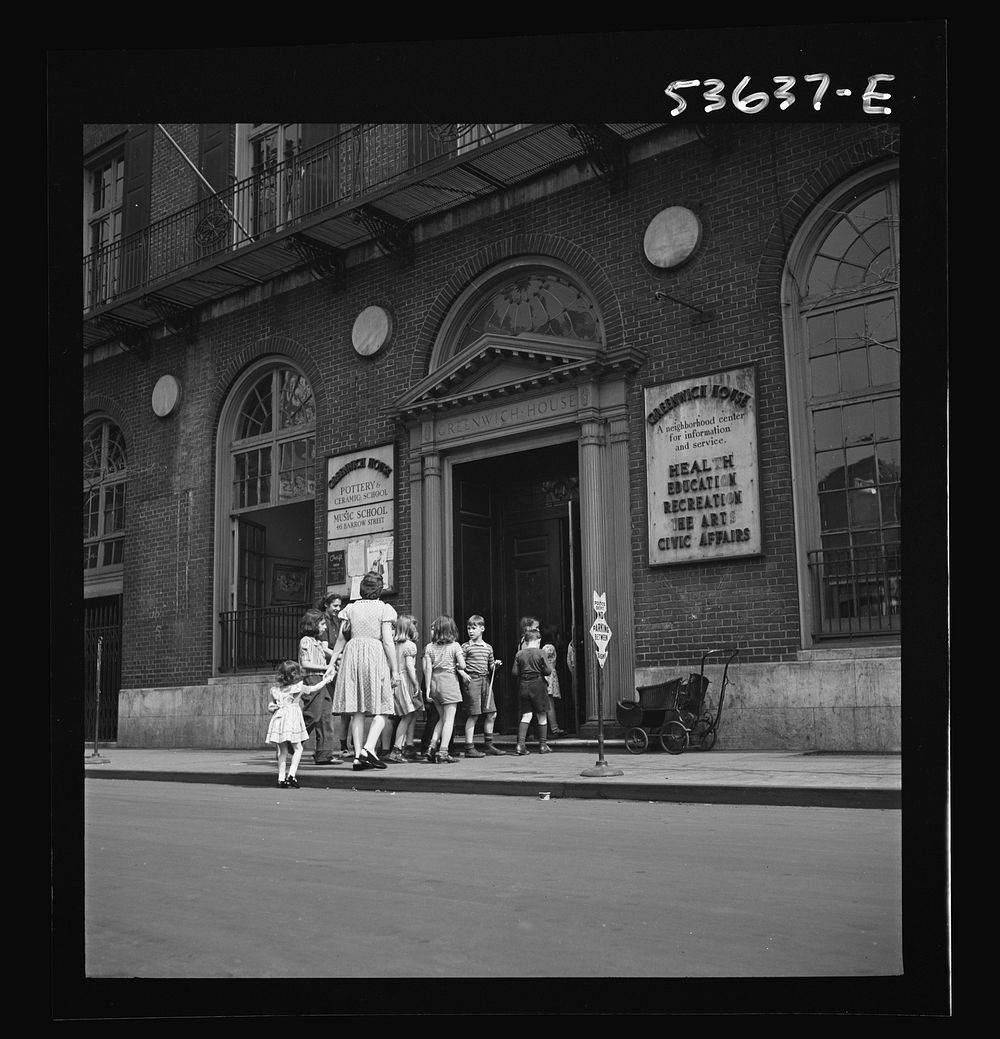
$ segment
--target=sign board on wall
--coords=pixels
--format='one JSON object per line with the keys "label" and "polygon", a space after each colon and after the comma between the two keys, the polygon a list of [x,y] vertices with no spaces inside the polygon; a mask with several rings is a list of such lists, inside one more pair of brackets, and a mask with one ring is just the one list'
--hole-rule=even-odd
{"label": "sign board on wall", "polygon": [[762,551],[759,492],[756,368],[752,365],[645,388],[647,486],[650,565],[667,565],[706,562],[757,555]]}
{"label": "sign board on wall", "polygon": [[365,573],[375,571],[382,575],[386,592],[395,589],[394,565],[395,487],[394,445],[391,443],[328,458],[327,473],[327,591],[355,599],[359,597],[360,582]]}

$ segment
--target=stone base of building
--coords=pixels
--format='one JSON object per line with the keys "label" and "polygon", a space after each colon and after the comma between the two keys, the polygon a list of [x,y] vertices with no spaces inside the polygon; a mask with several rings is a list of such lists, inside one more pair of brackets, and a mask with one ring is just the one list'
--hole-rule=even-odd
{"label": "stone base of building", "polygon": [[232,679],[196,686],[133,689],[122,689],[119,694],[117,746],[125,748],[190,749],[241,749],[262,748],[270,716],[266,709],[274,676],[248,676],[243,679]]}
{"label": "stone base of building", "polygon": [[[796,661],[776,663],[740,663],[738,656],[729,669],[729,677],[715,748],[721,750],[763,750],[892,753],[901,751],[901,662],[898,646],[863,649],[802,651]],[[645,668],[636,670],[636,686],[654,685],[679,675],[677,669]],[[705,674],[710,680],[706,702],[714,712],[724,667],[706,664]],[[611,737],[623,734],[612,715]]]}
{"label": "stone base of building", "polygon": [[[901,749],[901,664],[898,647],[804,652],[796,662],[739,664],[739,658],[731,665],[716,750],[765,750],[867,753],[898,753]],[[241,679],[217,680],[203,686],[122,690],[119,699],[117,746],[125,748],[262,749],[269,716],[266,710],[271,676],[254,676]],[[637,686],[653,685],[679,675],[675,668],[637,668],[634,679]],[[719,665],[706,665],[705,674],[710,680],[706,702],[714,710],[724,669]],[[604,718],[606,738],[618,738],[623,734],[612,707]],[[596,737],[596,721],[581,728],[580,736]],[[614,699],[634,699],[634,691]]]}

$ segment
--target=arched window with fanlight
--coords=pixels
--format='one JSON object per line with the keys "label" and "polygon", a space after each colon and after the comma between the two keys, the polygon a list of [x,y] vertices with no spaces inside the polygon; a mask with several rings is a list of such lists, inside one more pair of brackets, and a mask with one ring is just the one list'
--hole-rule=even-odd
{"label": "arched window with fanlight", "polygon": [[289,363],[273,359],[259,363],[243,374],[225,403],[220,423],[218,446],[218,545],[216,568],[221,628],[220,669],[230,671],[268,668],[293,653],[291,641],[301,610],[311,601],[314,546],[314,503],[316,491],[315,402],[309,379]]}
{"label": "arched window with fanlight", "polygon": [[898,182],[893,168],[882,168],[841,187],[814,210],[791,249],[784,289],[787,306],[786,346],[801,581],[804,629],[810,641],[898,636],[902,622],[901,495],[899,252]]}
{"label": "arched window with fanlight", "polygon": [[549,342],[596,351],[604,346],[605,331],[599,310],[590,292],[580,284],[573,272],[549,258],[523,256],[491,269],[470,283],[445,319],[429,364],[431,372],[481,341],[531,343],[542,345]]}
{"label": "arched window with fanlight", "polygon": [[504,336],[553,337],[596,343],[601,341],[600,320],[592,300],[575,284],[551,271],[537,271],[527,270],[501,282],[471,313],[463,333],[455,345],[455,353],[485,335],[492,334]]}
{"label": "arched window with fanlight", "polygon": [[275,368],[258,378],[246,392],[238,411],[235,432],[231,445],[234,458],[233,511],[260,508],[312,497],[315,493],[314,436],[315,417],[312,390],[304,376],[289,368]]}

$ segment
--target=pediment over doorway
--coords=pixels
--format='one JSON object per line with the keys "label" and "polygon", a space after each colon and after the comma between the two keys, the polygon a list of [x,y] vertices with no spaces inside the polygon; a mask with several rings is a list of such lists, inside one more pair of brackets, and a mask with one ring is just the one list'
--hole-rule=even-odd
{"label": "pediment over doorway", "polygon": [[389,410],[400,416],[415,415],[451,407],[503,398],[512,394],[574,379],[607,368],[607,359],[598,348],[589,344],[528,341],[521,342],[485,337],[460,351],[392,403]]}

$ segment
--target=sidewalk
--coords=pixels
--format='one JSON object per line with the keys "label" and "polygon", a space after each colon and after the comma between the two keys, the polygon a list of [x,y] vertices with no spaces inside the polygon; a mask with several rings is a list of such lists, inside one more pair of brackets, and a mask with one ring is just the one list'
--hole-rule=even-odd
{"label": "sidewalk", "polygon": [[[626,753],[619,741],[605,741],[603,761],[596,741],[569,740],[553,743],[554,753],[541,756],[529,743],[530,754],[519,758],[510,751],[507,756],[467,759],[446,766],[415,763],[391,765],[385,770],[354,772],[349,761],[317,767],[306,753],[297,773],[303,790],[336,788],[527,796],[537,798],[546,791],[551,798],[592,798],[670,802],[899,809],[901,805],[901,756],[894,754],[846,754],[787,751],[689,751],[675,756],[654,748],[638,755]],[[270,748],[255,750],[206,750],[122,749],[98,746],[95,760],[92,744],[84,747],[85,778],[230,784],[266,788],[276,784],[276,761]],[[600,767],[600,775],[580,775]]]}

